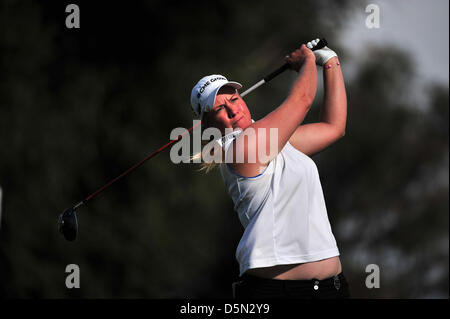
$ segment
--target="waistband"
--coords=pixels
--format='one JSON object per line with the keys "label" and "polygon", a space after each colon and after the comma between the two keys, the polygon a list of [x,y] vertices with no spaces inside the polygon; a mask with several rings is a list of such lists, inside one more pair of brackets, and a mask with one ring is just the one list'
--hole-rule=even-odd
{"label": "waistband", "polygon": [[247,274],[243,274],[241,278],[243,282],[247,282],[255,284],[272,286],[274,287],[278,286],[283,287],[302,287],[321,286],[325,287],[330,286],[334,286],[337,290],[346,280],[344,274],[342,272],[337,275],[324,279],[320,280],[315,278],[308,280],[283,280],[277,279],[263,278]]}

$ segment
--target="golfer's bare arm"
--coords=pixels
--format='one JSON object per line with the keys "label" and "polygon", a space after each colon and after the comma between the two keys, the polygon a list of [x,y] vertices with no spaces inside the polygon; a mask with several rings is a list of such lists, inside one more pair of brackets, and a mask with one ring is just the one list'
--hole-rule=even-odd
{"label": "golfer's bare arm", "polygon": [[[250,127],[254,129],[258,141],[259,128],[264,128],[263,132],[266,133],[266,149],[264,154],[269,154],[270,150],[270,136],[271,128],[275,128],[277,133],[277,152],[268,157],[264,157],[264,160],[258,157],[258,142],[252,143],[247,139],[239,136],[233,145],[235,154],[240,150],[244,149],[244,163],[238,163],[234,162],[229,166],[239,174],[243,176],[254,176],[259,174],[268,164],[284,147],[304,119],[314,99],[317,87],[317,72],[314,53],[302,44],[302,47],[291,54],[291,57],[294,61],[292,66],[298,70],[299,74],[292,87],[290,93],[284,102],[276,109],[260,120],[253,123]],[[256,163],[251,163],[247,154],[257,154],[256,159]]]}
{"label": "golfer's bare arm", "polygon": [[321,112],[321,122],[301,125],[296,129],[289,141],[294,147],[306,155],[311,156],[321,151],[345,135],[347,112],[347,101],[344,81],[341,69],[337,64],[338,61],[336,56],[326,63],[333,66],[328,69],[323,68],[324,80],[324,100]]}

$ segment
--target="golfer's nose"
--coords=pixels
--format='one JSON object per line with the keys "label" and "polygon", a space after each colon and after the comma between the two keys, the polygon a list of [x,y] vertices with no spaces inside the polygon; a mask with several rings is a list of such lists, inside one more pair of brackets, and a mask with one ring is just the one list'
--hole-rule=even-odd
{"label": "golfer's nose", "polygon": [[235,106],[231,104],[227,104],[227,109],[228,117],[230,118],[234,118],[238,112],[237,106]]}

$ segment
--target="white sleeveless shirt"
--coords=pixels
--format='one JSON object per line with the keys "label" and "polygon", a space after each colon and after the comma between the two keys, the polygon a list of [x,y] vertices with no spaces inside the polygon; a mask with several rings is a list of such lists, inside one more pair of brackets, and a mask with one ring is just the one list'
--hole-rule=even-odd
{"label": "white sleeveless shirt", "polygon": [[[296,149],[288,142],[279,154],[271,161],[262,174],[254,177],[244,177],[237,174],[225,163],[220,165],[220,169],[224,183],[233,201],[241,223],[245,229],[236,251],[236,258],[240,266],[240,277],[249,269],[285,264],[306,263],[339,256],[339,251],[329,222],[324,198],[317,168],[313,160]],[[224,142],[225,152],[229,149],[234,139]]]}

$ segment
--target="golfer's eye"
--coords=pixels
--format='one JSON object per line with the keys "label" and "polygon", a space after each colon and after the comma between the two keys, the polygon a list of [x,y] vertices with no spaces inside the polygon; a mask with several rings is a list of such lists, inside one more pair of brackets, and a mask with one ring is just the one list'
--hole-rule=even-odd
{"label": "golfer's eye", "polygon": [[218,112],[223,109],[224,109],[225,105],[220,105],[216,107],[216,112]]}
{"label": "golfer's eye", "polygon": [[234,102],[238,100],[238,98],[236,97],[234,98],[233,99],[232,97],[231,102]]}

